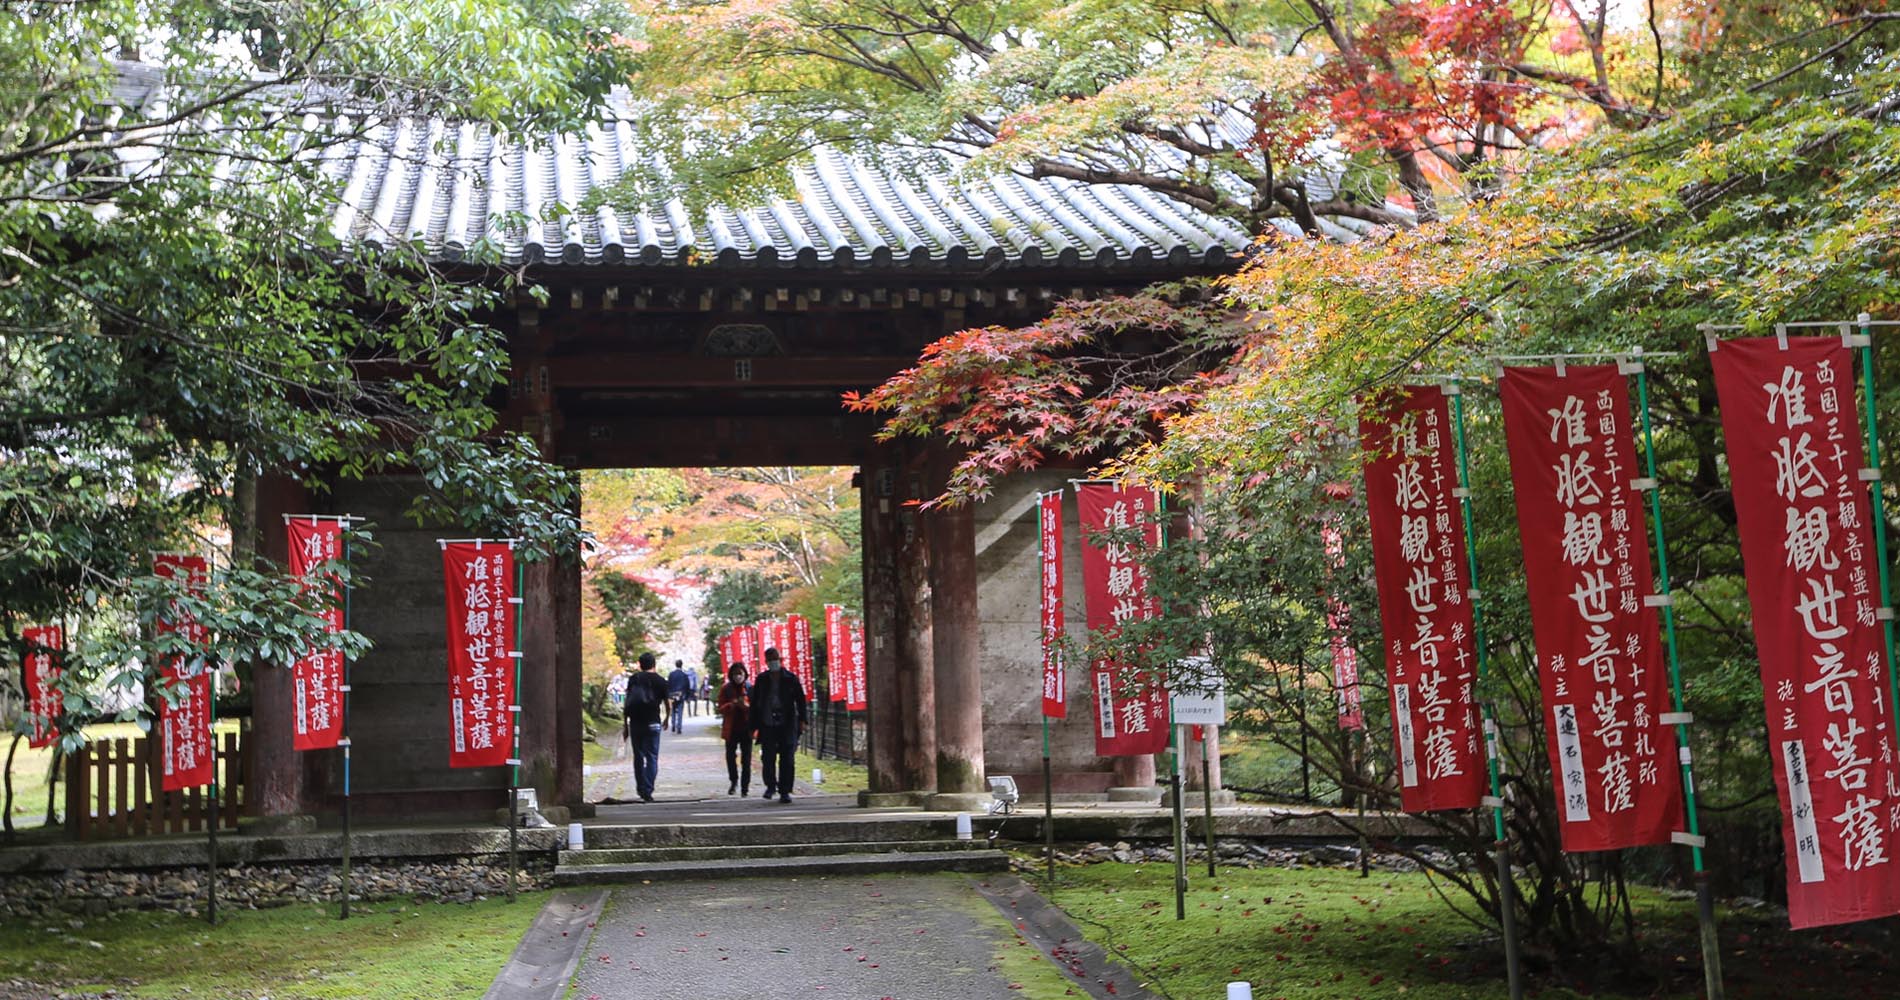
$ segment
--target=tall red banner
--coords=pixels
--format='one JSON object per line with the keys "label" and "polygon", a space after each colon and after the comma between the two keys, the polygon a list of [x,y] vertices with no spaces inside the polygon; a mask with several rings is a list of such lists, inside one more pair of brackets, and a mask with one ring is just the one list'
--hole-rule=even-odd
{"label": "tall red banner", "polygon": [[750,625],[742,625],[735,628],[736,645],[739,659],[746,663],[751,673],[755,676],[764,669],[762,659],[763,650],[759,647],[757,629]]}
{"label": "tall red banner", "polygon": [[[342,691],[344,668],[342,652],[338,649],[310,650],[292,666],[293,748],[299,751],[337,747],[342,731]],[[322,590],[329,633],[340,633],[344,626],[340,592],[334,580],[318,581],[311,578],[316,566],[341,559],[342,522],[332,519],[291,519],[286,521],[290,574],[306,580],[311,591]]]}
{"label": "tall red banner", "polygon": [[446,593],[449,657],[450,767],[484,767],[506,765],[514,742],[516,720],[514,627],[518,610],[515,600],[515,556],[508,542],[444,542],[442,550]]}
{"label": "tall red banner", "polygon": [[[170,791],[210,784],[214,779],[212,724],[212,676],[203,651],[207,637],[204,626],[176,607],[155,624],[158,635],[180,635],[188,651],[164,655],[160,673],[166,689],[182,688],[182,696],[174,707],[166,697],[159,698],[158,719],[161,750],[161,789]],[[188,593],[201,593],[208,579],[208,562],[201,556],[162,554],[155,557],[154,574],[181,583]]]}
{"label": "tall red banner", "polygon": [[848,638],[849,656],[851,664],[847,702],[847,711],[863,711],[868,707],[867,692],[867,668],[865,634],[862,621],[851,619],[848,624]]}
{"label": "tall red banner", "polygon": [[[1350,639],[1351,615],[1349,606],[1335,593],[1329,593],[1326,598],[1325,618],[1330,656],[1333,663],[1338,725],[1344,730],[1363,730],[1365,725],[1359,675],[1357,652]],[[1343,537],[1335,524],[1327,523],[1320,531],[1323,550],[1328,560],[1329,569],[1336,571],[1343,570],[1345,563]]]}
{"label": "tall red banner", "polygon": [[848,697],[848,640],[843,634],[843,608],[838,605],[827,604],[824,609],[825,619],[825,636],[828,694],[830,702],[846,701]]}
{"label": "tall red banner", "polygon": [[1592,851],[1668,842],[1684,817],[1674,731],[1660,720],[1670,707],[1669,680],[1660,644],[1657,609],[1648,601],[1653,585],[1642,493],[1633,485],[1642,467],[1634,452],[1627,378],[1610,365],[1506,369],[1501,392],[1544,707],[1548,750],[1558,785],[1560,832],[1565,851]]}
{"label": "tall red banner", "polygon": [[[1158,549],[1161,544],[1161,525],[1152,519],[1158,505],[1152,489],[1086,482],[1077,489],[1082,534],[1083,578],[1087,622],[1090,631],[1113,636],[1125,621],[1149,619],[1158,614],[1158,604],[1149,593],[1143,549]],[[1091,671],[1096,710],[1096,753],[1104,757],[1158,753],[1168,745],[1169,705],[1166,688],[1151,677],[1137,678],[1131,690],[1121,682],[1120,665],[1105,661],[1092,664]],[[1142,543],[1136,547],[1103,536],[1124,529],[1137,529]]]}
{"label": "tall red banner", "polygon": [[63,629],[57,625],[27,627],[21,631],[27,649],[23,658],[25,707],[31,726],[27,744],[34,749],[49,746],[58,736],[57,723],[62,713],[62,696],[58,686],[64,647]]}
{"label": "tall red banner", "polygon": [[1042,715],[1048,718],[1066,718],[1066,686],[1061,646],[1064,630],[1064,594],[1062,510],[1062,492],[1043,493],[1039,498],[1040,606],[1042,669]]}
{"label": "tall red banner", "polygon": [[1723,340],[1712,356],[1765,699],[1772,768],[1782,811],[1790,921],[1796,928],[1877,918],[1900,912],[1900,871],[1888,842],[1900,828],[1900,777],[1894,758],[1894,712],[1890,700],[1869,499],[1859,479],[1864,457],[1851,353],[1839,337],[1788,337],[1785,351],[1772,338]]}
{"label": "tall red banner", "polygon": [[789,658],[792,668],[799,678],[809,698],[815,690],[813,686],[814,676],[809,621],[802,615],[792,614],[787,616],[784,625],[787,643],[790,649]]}
{"label": "tall red banner", "polygon": [[1360,423],[1375,575],[1381,612],[1395,749],[1398,758],[1402,809],[1411,812],[1472,808],[1479,805],[1487,787],[1474,694],[1477,663],[1464,528],[1454,491],[1458,485],[1454,436],[1445,392],[1438,386],[1416,386],[1368,405]]}

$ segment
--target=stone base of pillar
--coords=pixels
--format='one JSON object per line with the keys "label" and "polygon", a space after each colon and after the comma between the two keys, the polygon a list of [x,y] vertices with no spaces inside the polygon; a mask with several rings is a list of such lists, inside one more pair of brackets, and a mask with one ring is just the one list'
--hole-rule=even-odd
{"label": "stone base of pillar", "polygon": [[1108,802],[1139,802],[1157,805],[1162,799],[1165,789],[1152,785],[1146,786],[1112,787],[1107,791]]}
{"label": "stone base of pillar", "polygon": [[[1184,808],[1190,811],[1205,809],[1205,796],[1198,790],[1188,790],[1183,793]],[[1213,793],[1213,804],[1217,807],[1235,805],[1238,797],[1233,791],[1216,789]],[[1164,788],[1161,798],[1162,803],[1172,807],[1172,800]]]}
{"label": "stone base of pillar", "polygon": [[249,835],[271,837],[310,834],[317,832],[318,825],[316,816],[308,814],[289,814],[265,816],[245,820],[243,824],[244,832]]}
{"label": "stone base of pillar", "polygon": [[944,812],[966,812],[979,815],[985,813],[990,803],[994,800],[992,795],[985,793],[950,792],[930,794],[926,807],[929,811]]}
{"label": "stone base of pillar", "polygon": [[898,808],[922,808],[926,806],[932,793],[907,791],[901,792],[879,792],[859,791],[858,796],[858,807],[863,808],[881,809]]}

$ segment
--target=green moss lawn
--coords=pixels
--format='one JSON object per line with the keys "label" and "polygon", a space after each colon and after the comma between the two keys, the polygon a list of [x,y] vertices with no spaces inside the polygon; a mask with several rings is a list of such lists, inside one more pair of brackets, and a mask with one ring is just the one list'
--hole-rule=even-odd
{"label": "green moss lawn", "polygon": [[[1060,868],[1052,898],[1097,943],[1121,955],[1132,969],[1176,998],[1219,998],[1230,980],[1250,981],[1257,1000],[1345,1000],[1398,997],[1408,1000],[1487,1000],[1506,997],[1501,948],[1496,938],[1454,913],[1423,876],[1319,869],[1225,869],[1211,882],[1202,870],[1191,869],[1186,921],[1176,921],[1171,866],[1104,864]],[[1803,1000],[1893,997],[1900,988],[1900,967],[1892,956],[1900,925],[1891,919],[1828,932],[1793,932],[1765,917],[1725,912],[1721,916],[1727,996]],[[1609,957],[1553,963],[1547,952],[1531,956],[1530,996],[1541,998],[1694,998],[1702,992],[1692,904],[1645,891],[1636,903],[1638,961]]]}
{"label": "green moss lawn", "polygon": [[135,997],[191,997],[203,1000],[336,1000],[374,996],[380,1000],[429,1000],[478,997],[485,991],[545,901],[547,892],[524,893],[513,905],[497,898],[471,904],[385,902],[353,906],[351,920],[336,920],[336,907],[302,904],[264,910],[231,912],[223,924],[210,928],[201,919],[160,912],[136,912],[89,918],[55,918],[49,923],[9,920],[0,926],[0,983],[21,980],[74,992],[106,992]]}

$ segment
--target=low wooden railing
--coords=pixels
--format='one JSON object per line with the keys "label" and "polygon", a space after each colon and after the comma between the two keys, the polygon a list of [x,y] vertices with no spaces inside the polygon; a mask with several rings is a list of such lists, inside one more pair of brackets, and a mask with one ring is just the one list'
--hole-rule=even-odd
{"label": "low wooden railing", "polygon": [[[105,739],[90,743],[68,756],[66,800],[66,825],[68,836],[83,840],[205,831],[209,820],[209,786],[160,793],[160,772],[155,740],[147,737]],[[224,733],[214,737],[220,799],[219,827],[236,829],[246,779],[251,772],[249,748],[238,733]]]}

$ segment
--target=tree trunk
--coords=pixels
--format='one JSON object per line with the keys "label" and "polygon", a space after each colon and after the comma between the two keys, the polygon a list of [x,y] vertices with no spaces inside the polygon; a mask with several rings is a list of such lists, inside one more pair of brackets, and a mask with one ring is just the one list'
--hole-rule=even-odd
{"label": "tree trunk", "polygon": [[22,734],[16,733],[10,744],[5,767],[3,804],[0,804],[0,826],[4,826],[4,838],[7,843],[11,843],[15,835],[12,819],[14,798],[13,779],[13,765],[19,744],[23,738]]}

